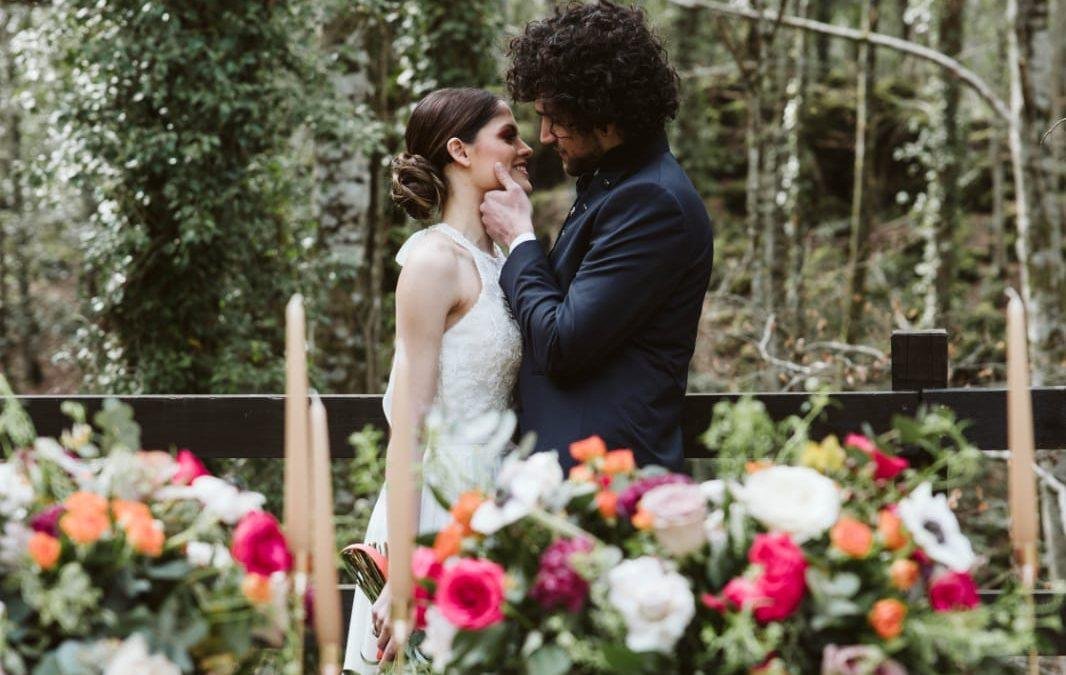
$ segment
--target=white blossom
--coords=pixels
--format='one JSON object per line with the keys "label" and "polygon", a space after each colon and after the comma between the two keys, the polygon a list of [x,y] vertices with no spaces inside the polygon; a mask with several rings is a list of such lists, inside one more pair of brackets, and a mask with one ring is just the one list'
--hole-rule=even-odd
{"label": "white blossom", "polygon": [[123,642],[118,651],[106,665],[103,675],[144,675],[148,673],[155,675],[182,675],[179,667],[161,654],[150,654],[146,640],[141,634],[135,634]]}
{"label": "white blossom", "polygon": [[903,524],[913,537],[915,542],[929,557],[956,572],[964,572],[969,570],[975,562],[975,555],[968,539],[962,534],[956,517],[943,494],[933,495],[931,483],[926,482],[917,487],[910,495],[900,501],[898,511]]}
{"label": "white blossom", "polygon": [[658,651],[669,654],[695,614],[695,601],[688,581],[678,573],[669,569],[657,558],[645,556],[631,560],[626,560],[610,571],[607,576],[609,587],[608,600],[622,615],[627,628],[626,646],[634,652]]}
{"label": "white blossom", "polygon": [[837,521],[841,504],[840,491],[834,482],[814,469],[794,466],[773,466],[748,476],[743,486],[735,484],[731,487],[734,495],[750,515],[772,531],[789,533],[799,544],[819,536]]}

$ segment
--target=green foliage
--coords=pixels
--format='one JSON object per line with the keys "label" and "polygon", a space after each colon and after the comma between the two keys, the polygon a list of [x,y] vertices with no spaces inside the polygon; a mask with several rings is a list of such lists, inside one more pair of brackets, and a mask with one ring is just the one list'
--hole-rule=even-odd
{"label": "green foliage", "polygon": [[95,235],[88,243],[89,308],[95,329],[85,338],[95,344],[97,385],[112,390],[188,393],[272,390],[279,384],[282,306],[294,286],[301,230],[290,203],[299,184],[299,170],[286,159],[287,142],[306,113],[300,89],[306,66],[293,45],[311,36],[308,12],[293,2],[180,4],[124,1],[99,4],[85,0],[64,5],[54,37],[61,56],[66,88],[59,120],[70,129],[79,179],[93,191]]}

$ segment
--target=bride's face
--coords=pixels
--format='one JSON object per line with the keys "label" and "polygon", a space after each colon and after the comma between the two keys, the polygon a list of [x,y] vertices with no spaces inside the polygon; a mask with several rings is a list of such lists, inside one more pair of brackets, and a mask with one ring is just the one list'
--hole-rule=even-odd
{"label": "bride's face", "polygon": [[508,169],[511,176],[526,193],[533,191],[528,172],[528,161],[532,154],[532,150],[520,137],[517,124],[509,107],[501,100],[498,113],[484,126],[480,129],[473,143],[466,146],[471,181],[478,188],[484,191],[496,190],[502,187],[494,171],[494,165],[498,162]]}

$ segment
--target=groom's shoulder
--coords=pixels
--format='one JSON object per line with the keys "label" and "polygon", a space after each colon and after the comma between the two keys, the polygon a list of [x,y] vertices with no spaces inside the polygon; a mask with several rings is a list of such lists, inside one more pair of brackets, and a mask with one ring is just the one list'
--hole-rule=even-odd
{"label": "groom's shoulder", "polygon": [[701,219],[707,218],[706,209],[694,185],[674,157],[668,151],[644,165],[618,184],[617,189],[611,197],[628,201],[635,200],[653,209],[668,209],[677,211],[688,217],[696,216]]}

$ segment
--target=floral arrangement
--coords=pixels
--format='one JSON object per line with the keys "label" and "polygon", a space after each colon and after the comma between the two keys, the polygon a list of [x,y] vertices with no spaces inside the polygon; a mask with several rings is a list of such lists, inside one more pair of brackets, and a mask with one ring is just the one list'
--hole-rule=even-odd
{"label": "floral arrangement", "polygon": [[423,541],[415,556],[417,655],[430,658],[436,671],[562,673],[614,672],[896,674],[911,672],[1000,672],[1009,668],[999,657],[1023,653],[1033,644],[1032,622],[1019,592],[1004,592],[993,604],[980,603],[973,575],[984,561],[961,531],[946,491],[973,480],[980,457],[949,412],[921,412],[917,418],[898,418],[890,432],[810,439],[810,427],[828,401],[815,396],[806,415],[775,424],[756,400],[720,404],[705,440],[720,453],[719,477],[702,483],[655,467],[637,469],[630,450],[611,450],[596,436],[568,448],[578,464],[565,477],[554,453],[514,454],[504,462],[493,493],[468,492],[450,505],[453,523]]}
{"label": "floral arrangement", "polygon": [[210,474],[188,449],[176,453],[140,450],[139,430],[128,407],[108,400],[90,426],[80,406],[64,406],[74,423],[58,440],[34,437],[7,403],[7,425],[0,428],[6,458],[0,470],[0,672],[133,674],[198,672],[233,673],[263,657],[255,647],[290,643],[290,574],[293,559],[275,517],[261,510],[264,495],[244,491]]}

